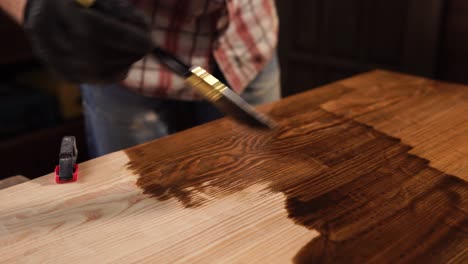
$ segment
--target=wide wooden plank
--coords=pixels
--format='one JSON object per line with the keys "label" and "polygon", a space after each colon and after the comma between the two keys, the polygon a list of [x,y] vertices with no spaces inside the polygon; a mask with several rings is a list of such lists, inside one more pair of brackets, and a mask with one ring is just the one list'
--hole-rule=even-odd
{"label": "wide wooden plank", "polygon": [[390,135],[401,139],[405,143],[413,147],[412,153],[429,160],[433,167],[468,181],[468,87],[460,85],[439,82],[421,78],[415,78],[411,76],[382,71],[377,71],[339,82],[339,84],[354,89],[351,93],[347,94],[323,104],[322,108],[330,112],[341,115],[371,126],[378,130]]}
{"label": "wide wooden plank", "polygon": [[50,175],[0,191],[0,260],[5,263],[18,262],[118,262],[122,263],[225,262],[257,263],[364,262],[390,263],[399,262],[460,263],[468,261],[468,168],[468,121],[468,88],[385,71],[374,71],[292,97],[262,108],[273,116],[281,126],[274,131],[255,131],[226,119],[207,124],[184,132],[81,164],[81,178],[77,183],[56,185]]}

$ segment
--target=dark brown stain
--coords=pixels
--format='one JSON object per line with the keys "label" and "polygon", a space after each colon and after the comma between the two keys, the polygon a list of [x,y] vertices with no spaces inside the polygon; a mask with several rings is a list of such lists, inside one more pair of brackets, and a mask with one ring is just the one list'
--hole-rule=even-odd
{"label": "dark brown stain", "polygon": [[[290,217],[295,223],[320,232],[321,236],[311,241],[299,251],[294,259],[296,263],[362,262],[385,263],[403,262],[412,263],[438,263],[451,261],[462,262],[468,258],[466,251],[468,247],[468,185],[463,180],[430,167],[428,161],[408,153],[411,147],[368,126],[340,117],[317,108],[304,114],[291,117],[272,112],[281,125],[277,130],[268,132],[256,132],[223,120],[126,151],[130,159],[128,167],[140,176],[136,184],[146,193],[161,201],[176,197],[186,208],[202,206],[210,201],[205,198],[215,199],[239,191],[257,183],[268,183],[270,192],[282,192],[287,198],[285,204]],[[212,134],[221,131],[225,134]]]}

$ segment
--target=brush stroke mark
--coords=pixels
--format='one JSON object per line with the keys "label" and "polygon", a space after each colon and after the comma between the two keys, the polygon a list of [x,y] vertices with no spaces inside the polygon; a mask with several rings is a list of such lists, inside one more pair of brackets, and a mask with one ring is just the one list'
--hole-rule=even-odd
{"label": "brush stroke mark", "polygon": [[320,231],[321,236],[311,241],[299,251],[294,259],[295,263],[312,263],[347,262],[355,263],[370,262],[382,263],[407,262],[441,263],[458,258],[467,258],[465,251],[468,246],[468,185],[463,180],[430,167],[428,161],[408,153],[412,147],[403,144],[397,139],[379,132],[370,127],[319,109],[304,114],[286,117],[276,116],[282,126],[271,132],[253,133],[247,128],[224,129],[225,121],[217,122],[224,134],[214,135],[212,127],[207,126],[194,131],[125,151],[130,159],[128,167],[140,176],[136,184],[146,193],[161,201],[173,198],[178,199],[185,208],[198,207],[210,202],[206,197],[219,198],[237,192],[257,183],[268,183],[269,192],[282,192],[286,197],[285,206],[291,219],[297,224]]}

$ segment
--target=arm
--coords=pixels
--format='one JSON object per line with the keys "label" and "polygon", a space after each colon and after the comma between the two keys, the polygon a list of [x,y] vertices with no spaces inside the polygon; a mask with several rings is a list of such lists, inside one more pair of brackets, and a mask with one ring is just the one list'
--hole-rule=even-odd
{"label": "arm", "polygon": [[[150,24],[142,13],[130,5],[129,0],[98,0],[95,5],[89,8],[84,7],[75,0],[21,0],[27,2],[25,16],[23,20],[23,26],[33,49],[38,58],[66,80],[77,83],[105,82],[109,83],[118,81],[125,78],[130,66],[148,53],[152,47]],[[0,0],[0,2],[15,1],[19,0]]]}
{"label": "arm", "polygon": [[26,1],[27,0],[0,0],[0,9],[4,10],[4,11],[15,19],[18,23],[22,23],[23,19],[23,12]]}

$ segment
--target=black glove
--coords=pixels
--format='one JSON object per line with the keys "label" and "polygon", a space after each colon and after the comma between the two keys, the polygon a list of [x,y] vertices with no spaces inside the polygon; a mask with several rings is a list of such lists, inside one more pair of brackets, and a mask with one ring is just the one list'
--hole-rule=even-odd
{"label": "black glove", "polygon": [[150,51],[152,46],[149,23],[143,15],[125,0],[99,0],[90,8],[83,7],[74,0],[28,0],[25,10],[24,26],[37,56],[45,63],[67,80],[79,83],[86,82],[111,82],[123,79],[126,75],[131,65]]}

